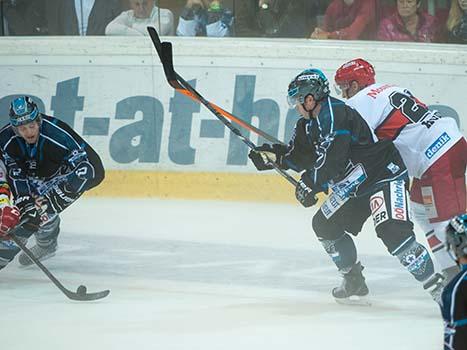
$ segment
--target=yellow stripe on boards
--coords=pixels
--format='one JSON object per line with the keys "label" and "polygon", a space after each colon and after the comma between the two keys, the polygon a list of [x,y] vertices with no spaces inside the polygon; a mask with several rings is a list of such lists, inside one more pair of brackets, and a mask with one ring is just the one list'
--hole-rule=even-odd
{"label": "yellow stripe on boards", "polygon": [[126,197],[135,198],[156,197],[160,198],[214,200],[283,202],[296,203],[294,186],[279,175],[273,174],[253,174],[198,172],[167,172],[106,170],[106,179],[97,187],[88,192],[87,196]]}

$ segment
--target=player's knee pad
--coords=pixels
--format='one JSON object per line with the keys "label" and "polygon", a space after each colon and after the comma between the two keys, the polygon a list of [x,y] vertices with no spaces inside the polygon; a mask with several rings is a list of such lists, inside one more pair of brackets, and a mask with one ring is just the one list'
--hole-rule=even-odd
{"label": "player's knee pad", "polygon": [[434,266],[430,255],[425,247],[416,241],[415,236],[413,235],[393,251],[391,251],[391,254],[397,257],[403,266],[419,281],[424,281],[434,274]]}
{"label": "player's knee pad", "polygon": [[406,240],[414,235],[413,228],[413,224],[409,221],[399,221],[390,219],[374,227],[377,234],[377,237],[381,239],[389,252],[393,251],[398,247]]}
{"label": "player's knee pad", "polygon": [[352,238],[348,233],[343,233],[340,238],[332,240],[319,239],[324,248],[335,264],[339,270],[345,270],[349,268],[355,264],[357,260],[357,254],[355,245]]}
{"label": "player's knee pad", "polygon": [[420,227],[423,231],[425,235],[430,249],[433,253],[435,259],[442,271],[446,270],[448,276],[452,275],[450,271],[457,270],[457,264],[451,257],[449,253],[445,248],[445,238],[446,234],[445,231],[449,220],[435,223],[430,223],[425,207],[423,204],[411,201],[410,205],[413,219]]}
{"label": "player's knee pad", "polygon": [[334,240],[339,239],[342,235],[343,229],[341,228],[330,220],[325,217],[321,210],[318,210],[316,214],[313,216],[312,223],[312,227],[319,240],[320,239],[329,240]]}

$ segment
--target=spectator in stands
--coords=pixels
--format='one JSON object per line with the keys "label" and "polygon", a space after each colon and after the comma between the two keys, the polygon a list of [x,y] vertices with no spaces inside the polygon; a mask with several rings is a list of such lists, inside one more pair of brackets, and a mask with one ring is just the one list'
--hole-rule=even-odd
{"label": "spectator in stands", "polygon": [[301,38],[309,37],[310,28],[314,28],[316,24],[316,16],[324,13],[326,7],[325,0],[235,0],[235,32],[236,36],[245,37],[278,37]]}
{"label": "spectator in stands", "polygon": [[1,22],[0,35],[14,35],[18,36],[25,35],[47,35],[48,31],[47,27],[46,10],[46,4],[45,0],[37,0],[33,1],[25,0],[8,0],[4,1],[0,0],[0,18]]}
{"label": "spectator in stands", "polygon": [[49,20],[49,34],[54,35],[105,35],[105,29],[109,22],[118,16],[122,11],[122,7],[119,0],[53,0],[55,4],[54,8],[49,9],[50,16],[53,20]]}
{"label": "spectator in stands", "polygon": [[146,27],[151,26],[155,27],[160,35],[174,35],[175,33],[173,13],[167,9],[161,9],[155,5],[155,0],[130,0],[130,5],[131,9],[122,13],[108,24],[105,30],[105,35],[136,35],[134,36],[148,35]]}
{"label": "spectator in stands", "polygon": [[344,39],[348,40],[367,39],[371,39],[375,29],[376,9],[375,0],[332,0],[325,12],[324,19],[322,27],[316,27],[311,36],[312,39]]}
{"label": "spectator in stands", "polygon": [[446,25],[448,32],[448,41],[454,43],[467,44],[467,0],[452,0],[450,9]]}
{"label": "spectator in stands", "polygon": [[420,9],[421,0],[396,0],[397,4],[396,10],[389,16],[383,19],[380,24],[377,36],[377,40],[392,41],[435,42],[439,40],[439,26],[435,17],[430,15],[425,11]]}
{"label": "spectator in stands", "polygon": [[232,11],[224,7],[222,1],[216,0],[187,0],[186,4],[181,14],[176,33],[179,36],[199,36],[222,37],[232,36],[233,15]]}

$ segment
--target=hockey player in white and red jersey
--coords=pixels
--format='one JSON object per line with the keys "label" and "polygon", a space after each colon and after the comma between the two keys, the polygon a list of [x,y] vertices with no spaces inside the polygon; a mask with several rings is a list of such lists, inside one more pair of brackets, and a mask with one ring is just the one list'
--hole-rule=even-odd
{"label": "hockey player in white and red jersey", "polygon": [[7,181],[7,171],[4,164],[0,159],[0,269],[7,265],[17,252],[19,249],[14,242],[10,239],[9,234],[10,230],[18,225],[20,218],[20,210],[14,205],[11,191]]}
{"label": "hockey player in white and red jersey", "polygon": [[380,140],[391,139],[399,151],[413,180],[410,192],[411,205],[413,217],[424,231],[431,249],[442,271],[446,283],[456,275],[458,268],[445,249],[445,228],[451,218],[466,212],[466,191],[465,174],[467,159],[467,143],[453,118],[443,117],[436,111],[432,111],[407,89],[391,84],[375,83],[375,70],[369,62],[359,58],[343,64],[336,72],[335,81],[348,105],[357,110],[367,122]]}

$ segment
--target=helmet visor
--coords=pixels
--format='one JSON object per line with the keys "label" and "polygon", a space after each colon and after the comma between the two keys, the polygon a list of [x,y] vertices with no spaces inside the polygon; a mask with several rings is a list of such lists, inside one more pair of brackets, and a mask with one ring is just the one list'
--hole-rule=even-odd
{"label": "helmet visor", "polygon": [[299,92],[299,88],[296,86],[292,86],[294,87],[290,87],[288,91],[287,101],[290,109],[295,109],[298,104],[301,103],[300,100],[299,96],[300,96],[298,92]]}

